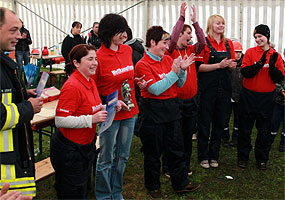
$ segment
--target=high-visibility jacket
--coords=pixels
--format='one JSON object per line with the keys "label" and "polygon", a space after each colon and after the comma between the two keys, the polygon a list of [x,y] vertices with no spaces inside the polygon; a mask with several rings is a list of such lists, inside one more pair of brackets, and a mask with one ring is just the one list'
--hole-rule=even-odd
{"label": "high-visibility jacket", "polygon": [[18,78],[17,64],[0,50],[0,81],[1,83],[0,87],[1,105],[0,109],[1,113],[0,118],[0,162],[1,166],[0,171],[0,189],[2,189],[4,183],[8,182],[10,186],[9,190],[14,190],[21,191],[23,195],[32,196],[36,196],[35,174],[32,129],[31,131],[30,121],[33,117],[33,109],[32,104],[27,100],[27,95],[25,87],[23,87],[23,83]]}

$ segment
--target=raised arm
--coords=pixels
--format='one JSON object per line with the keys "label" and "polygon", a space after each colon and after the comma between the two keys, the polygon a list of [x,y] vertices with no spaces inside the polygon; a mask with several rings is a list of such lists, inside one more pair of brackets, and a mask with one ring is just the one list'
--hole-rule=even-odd
{"label": "raised arm", "polygon": [[191,20],[193,24],[192,24],[195,30],[195,32],[197,39],[197,43],[194,44],[194,47],[195,53],[200,54],[201,52],[204,48],[206,44],[204,32],[203,31],[199,25],[196,19],[196,8],[194,4],[193,6],[191,6],[192,11],[191,16]]}
{"label": "raised arm", "polygon": [[187,8],[187,4],[188,3],[184,2],[181,4],[180,11],[180,16],[178,20],[175,25],[171,34],[171,40],[169,42],[169,51],[171,54],[176,47],[177,43],[179,36],[183,28],[183,27],[185,20],[185,12]]}

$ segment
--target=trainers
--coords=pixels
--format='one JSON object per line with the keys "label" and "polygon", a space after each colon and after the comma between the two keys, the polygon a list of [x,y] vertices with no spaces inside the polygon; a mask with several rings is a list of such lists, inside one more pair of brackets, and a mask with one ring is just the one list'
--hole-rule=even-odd
{"label": "trainers", "polygon": [[229,147],[230,146],[230,142],[228,140],[224,140],[223,143],[224,148],[225,147]]}
{"label": "trainers", "polygon": [[184,188],[180,190],[176,190],[177,193],[194,192],[193,191],[197,190],[200,186],[200,184],[192,182],[189,182]]}
{"label": "trainers", "polygon": [[210,160],[210,166],[214,168],[217,168],[219,166],[217,161],[215,160]]}
{"label": "trainers", "polygon": [[210,167],[209,164],[208,160],[205,160],[201,161],[200,165],[204,168],[208,169]]}
{"label": "trainers", "polygon": [[158,190],[149,190],[148,193],[153,199],[158,199],[162,198],[161,192],[160,189],[156,189]]}
{"label": "trainers", "polygon": [[165,177],[170,179],[170,174],[171,173],[168,172],[164,173]]}
{"label": "trainers", "polygon": [[237,145],[237,140],[233,140],[229,143],[231,147],[236,147]]}
{"label": "trainers", "polygon": [[285,152],[285,145],[279,145],[279,152]]}
{"label": "trainers", "polygon": [[193,173],[191,169],[189,169],[188,172],[188,176],[191,176]]}
{"label": "trainers", "polygon": [[265,162],[261,162],[263,163],[258,163],[257,165],[260,170],[266,170],[267,169],[266,164]]}
{"label": "trainers", "polygon": [[238,161],[238,167],[243,168],[241,169],[245,169],[247,166],[247,161]]}
{"label": "trainers", "polygon": [[197,139],[197,138],[196,134],[193,134],[192,137],[192,141],[196,141]]}

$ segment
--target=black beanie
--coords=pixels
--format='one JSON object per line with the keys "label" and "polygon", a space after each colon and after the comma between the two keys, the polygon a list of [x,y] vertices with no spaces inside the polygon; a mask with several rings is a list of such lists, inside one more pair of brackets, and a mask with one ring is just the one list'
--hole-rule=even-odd
{"label": "black beanie", "polygon": [[263,24],[261,24],[255,27],[253,36],[257,33],[263,35],[268,38],[268,42],[270,38],[270,30],[268,26]]}

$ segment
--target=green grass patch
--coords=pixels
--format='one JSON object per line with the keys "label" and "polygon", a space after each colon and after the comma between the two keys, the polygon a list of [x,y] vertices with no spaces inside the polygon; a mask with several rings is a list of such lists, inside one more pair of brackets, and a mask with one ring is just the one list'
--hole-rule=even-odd
{"label": "green grass patch", "polygon": [[[285,181],[284,177],[285,163],[285,153],[280,153],[278,149],[280,138],[280,130],[271,149],[270,156],[267,166],[267,170],[263,171],[257,169],[253,150],[250,155],[250,161],[248,167],[244,170],[237,167],[237,153],[236,148],[228,147],[230,148],[221,147],[220,154],[219,166],[216,170],[212,168],[208,169],[201,168],[197,158],[197,141],[193,141],[193,150],[191,164],[193,175],[189,177],[191,181],[200,183],[201,187],[197,191],[182,195],[177,195],[172,189],[170,180],[161,175],[161,188],[164,199],[175,199],[179,200],[190,199],[236,199],[285,199]],[[143,166],[143,153],[140,153],[141,143],[138,137],[134,136],[133,139],[129,161],[127,165],[124,177],[124,190],[123,195],[125,199],[150,199],[146,192],[144,185]],[[38,199],[56,199],[56,193],[53,187],[54,181],[54,175],[37,183],[37,191]],[[49,156],[49,137],[43,135],[43,153],[36,156],[37,161]],[[35,149],[38,149],[38,140],[37,133],[34,133]],[[228,175],[232,176],[234,180],[229,180],[224,177]],[[90,199],[95,199],[94,194],[94,186]],[[256,133],[254,128],[252,137],[254,142]]]}

